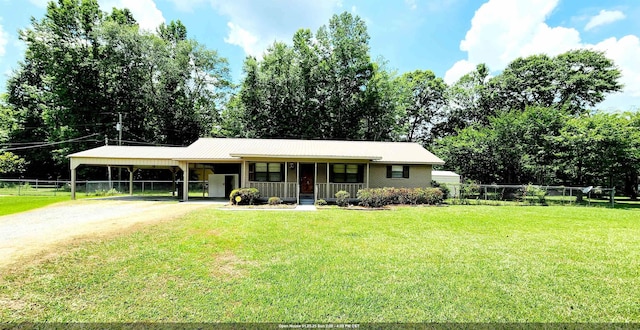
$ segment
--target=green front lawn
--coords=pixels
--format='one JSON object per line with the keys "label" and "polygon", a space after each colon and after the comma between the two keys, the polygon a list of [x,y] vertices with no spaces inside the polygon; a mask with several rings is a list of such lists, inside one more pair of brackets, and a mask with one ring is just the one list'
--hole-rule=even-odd
{"label": "green front lawn", "polygon": [[57,259],[0,273],[0,321],[98,321],[333,322],[467,322],[640,322],[640,210],[573,207],[452,206],[404,208],[388,211],[354,211],[334,209],[315,212],[199,210],[181,219],[152,226],[137,232],[74,247]]}
{"label": "green front lawn", "polygon": [[70,201],[70,196],[0,196],[0,216],[5,215],[22,212],[46,206],[52,204],[64,201]]}

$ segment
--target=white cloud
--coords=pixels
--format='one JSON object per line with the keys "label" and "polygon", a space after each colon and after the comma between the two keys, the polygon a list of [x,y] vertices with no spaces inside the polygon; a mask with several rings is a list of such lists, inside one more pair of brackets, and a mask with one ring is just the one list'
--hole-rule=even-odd
{"label": "white cloud", "polygon": [[601,10],[598,15],[592,17],[586,25],[584,29],[588,31],[596,27],[612,23],[619,20],[626,18],[623,12],[619,11],[613,11]]}
{"label": "white cloud", "polygon": [[122,9],[123,8],[128,8],[136,20],[139,24],[140,28],[151,31],[154,31],[160,24],[166,22],[162,12],[157,7],[154,0],[99,0],[102,10],[109,11],[114,7]]}
{"label": "white cloud", "polygon": [[[578,32],[572,29],[560,28],[551,28],[544,23],[545,18],[550,14],[557,4],[558,0],[515,1],[509,0],[490,0],[477,10],[472,20],[472,26],[460,44],[460,49],[468,53],[468,60],[473,63],[487,63],[492,70],[503,68],[516,57],[530,55],[534,53],[549,52],[558,53],[571,48],[579,42]],[[541,34],[550,40],[542,39]]]}
{"label": "white cloud", "polygon": [[[260,54],[276,40],[290,42],[295,31],[302,27],[309,28],[313,31],[323,24],[326,24],[336,8],[342,5],[341,0],[315,1],[283,0],[267,1],[237,0],[231,1],[223,0],[209,0],[214,9],[221,15],[228,17],[229,35],[225,38],[225,42],[242,47],[246,54]],[[198,4],[200,0],[187,0],[192,5]],[[171,0],[177,3],[178,0]]]}
{"label": "white cloud", "polygon": [[640,63],[636,58],[640,51],[640,39],[634,35],[629,35],[619,39],[610,38],[596,44],[582,43],[579,31],[561,26],[553,27],[546,24],[546,19],[558,5],[558,0],[536,0],[530,1],[490,0],[478,9],[473,17],[471,26],[459,48],[467,53],[467,58],[457,62],[445,73],[445,80],[449,83],[455,82],[463,75],[473,70],[478,63],[486,63],[493,72],[502,71],[514,58],[543,53],[554,56],[572,49],[590,48],[604,51],[606,56],[612,59],[622,72],[621,82],[625,85],[623,93],[609,96],[600,107],[614,107],[625,110],[634,105],[640,105]]}
{"label": "white cloud", "polygon": [[612,108],[622,110],[627,110],[638,109],[640,106],[640,62],[637,61],[637,54],[640,54],[640,39],[634,35],[628,35],[619,39],[615,38],[609,38],[595,45],[587,45],[587,47],[605,52],[606,56],[613,60],[622,72],[622,76],[620,80],[624,87],[623,93],[609,96],[599,107],[605,109]]}
{"label": "white cloud", "polygon": [[5,55],[6,51],[6,46],[8,42],[9,38],[9,34],[6,32],[4,30],[2,25],[0,25],[0,57],[2,57]]}
{"label": "white cloud", "polygon": [[244,49],[246,54],[257,57],[260,57],[263,50],[258,47],[258,37],[257,37],[248,31],[237,25],[231,22],[228,22],[227,25],[230,29],[228,37],[224,38],[225,42],[230,44],[239,46]]}
{"label": "white cloud", "polygon": [[451,85],[455,83],[463,76],[471,71],[475,70],[476,66],[470,62],[466,60],[460,60],[453,65],[445,74],[444,79],[447,84]]}

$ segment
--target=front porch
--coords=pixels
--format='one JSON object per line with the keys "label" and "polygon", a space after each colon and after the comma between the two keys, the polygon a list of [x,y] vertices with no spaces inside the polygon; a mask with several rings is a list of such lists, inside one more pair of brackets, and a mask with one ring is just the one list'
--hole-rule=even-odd
{"label": "front porch", "polygon": [[335,199],[335,194],[339,191],[343,190],[348,192],[353,199],[359,190],[366,188],[366,184],[362,183],[316,183],[312,194],[306,193],[301,193],[300,190],[301,185],[294,182],[263,182],[249,181],[249,187],[258,189],[262,197],[266,198],[274,196],[279,197],[284,201],[297,202],[300,196],[313,196],[313,200],[323,199],[329,201]]}
{"label": "front porch", "polygon": [[[245,186],[258,189],[262,198],[279,197],[284,201],[299,203],[303,200],[311,200],[316,201],[320,199],[331,201],[335,198],[336,193],[343,190],[348,192],[352,198],[356,197],[358,191],[369,187],[369,164],[365,163],[299,162],[284,162],[280,163],[270,162],[243,162],[243,172],[249,180]],[[273,182],[267,181],[272,178]]]}

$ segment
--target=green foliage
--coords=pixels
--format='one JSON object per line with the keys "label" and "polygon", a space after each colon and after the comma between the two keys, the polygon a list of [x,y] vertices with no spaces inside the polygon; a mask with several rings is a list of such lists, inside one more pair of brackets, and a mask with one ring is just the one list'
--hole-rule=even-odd
{"label": "green foliage", "polygon": [[388,139],[393,135],[397,120],[391,74],[385,69],[383,63],[374,63],[369,56],[369,37],[365,23],[360,17],[345,12],[331,18],[328,25],[323,26],[314,34],[309,30],[301,29],[294,34],[292,46],[277,41],[267,49],[261,60],[249,56],[245,61],[243,69],[245,75],[236,98],[230,104],[224,116],[220,131],[247,137],[280,137],[342,139],[364,139],[377,140]]}
{"label": "green foliage", "polygon": [[229,78],[226,60],[197,42],[187,38],[186,27],[179,21],[160,26],[158,35],[140,30],[129,10],[116,8],[109,13],[102,13],[96,0],[50,2],[43,17],[38,19],[34,18],[32,24],[20,32],[20,38],[26,45],[25,56],[8,80],[8,102],[13,113],[8,139],[12,143],[44,142],[58,142],[82,138],[72,143],[57,143],[50,147],[15,151],[28,161],[26,174],[35,177],[65,177],[69,174],[67,154],[101,145],[106,137],[113,141],[118,133],[114,127],[120,113],[123,118],[123,140],[163,144],[185,145],[210,132],[227,97]]}
{"label": "green foliage", "polygon": [[117,190],[118,189],[112,188],[108,190],[103,189],[99,189],[94,192],[94,195],[97,196],[101,197],[106,196],[115,196],[120,194],[122,193]]}
{"label": "green foliage", "polygon": [[275,197],[270,197],[268,200],[268,205],[278,205],[282,203],[283,201],[278,197],[273,196]]}
{"label": "green foliage", "polygon": [[381,207],[393,204],[403,204],[414,205],[421,204],[434,205],[441,204],[444,199],[444,193],[438,188],[369,188],[359,190],[357,197],[359,200],[361,205],[367,207]]}
{"label": "green foliage", "polygon": [[406,141],[429,142],[433,141],[433,135],[430,130],[438,121],[442,115],[441,111],[446,103],[445,93],[447,89],[447,85],[442,78],[436,77],[432,71],[425,71],[417,70],[417,71],[406,73],[398,78],[394,82],[399,90],[399,99],[398,101],[401,113],[401,119],[403,128],[402,132],[406,134]]}
{"label": "green foliage", "polygon": [[253,205],[256,199],[257,199],[261,196],[257,188],[240,188],[238,189],[234,189],[230,194],[229,198],[232,205],[247,205],[245,204]]}
{"label": "green foliage", "polygon": [[25,170],[27,163],[24,158],[19,157],[11,152],[4,151],[0,153],[0,174],[12,176],[21,175]]}
{"label": "green foliage", "polygon": [[450,190],[448,186],[444,183],[440,183],[432,180],[431,185],[432,187],[437,188],[441,190],[443,194],[443,199],[445,199],[445,200],[449,198]]}
{"label": "green foliage", "polygon": [[522,199],[530,204],[535,204],[546,205],[546,201],[547,191],[538,186],[532,184],[528,184],[522,188],[521,195],[522,195]]}
{"label": "green foliage", "polygon": [[478,198],[480,191],[480,187],[478,183],[476,181],[468,179],[466,182],[461,185],[459,198],[462,199],[474,199]]}
{"label": "green foliage", "polygon": [[327,201],[323,199],[318,199],[315,203],[315,205],[320,206],[324,206],[328,205]]}
{"label": "green foliage", "polygon": [[349,192],[345,191],[339,191],[335,194],[336,200],[336,204],[339,206],[343,207],[348,206],[348,204],[350,196]]}

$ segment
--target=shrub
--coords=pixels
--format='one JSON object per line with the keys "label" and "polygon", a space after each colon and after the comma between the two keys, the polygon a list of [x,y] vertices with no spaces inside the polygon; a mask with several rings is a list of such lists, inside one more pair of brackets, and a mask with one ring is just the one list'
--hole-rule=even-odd
{"label": "shrub", "polygon": [[472,180],[468,180],[463,184],[462,183],[460,193],[459,197],[462,199],[469,198],[479,198],[480,188],[480,186],[476,181]]}
{"label": "shrub", "polygon": [[438,188],[442,191],[443,195],[443,199],[445,199],[445,200],[449,198],[450,190],[448,186],[446,184],[437,182],[438,181],[432,181],[432,187],[437,188]]}
{"label": "shrub", "polygon": [[268,204],[271,205],[277,205],[282,203],[283,201],[278,197],[270,197],[268,200]]}
{"label": "shrub", "polygon": [[339,191],[335,194],[336,200],[336,204],[339,206],[343,207],[348,205],[348,201],[350,197],[350,195],[347,191],[341,190],[343,191]]}
{"label": "shrub", "polygon": [[230,199],[230,203],[234,205],[247,205],[245,204],[253,205],[254,201],[261,196],[260,195],[258,189],[254,188],[238,188],[240,189],[235,189],[231,192],[229,197]]}
{"label": "shrub", "polygon": [[322,199],[320,199],[315,202],[315,204],[318,206],[326,206],[328,204],[326,200]]}
{"label": "shrub", "polygon": [[362,189],[358,191],[357,196],[360,202],[360,205],[367,207],[379,207],[384,206],[385,201],[382,193],[380,188],[372,188],[368,189]]}
{"label": "shrub", "polygon": [[443,202],[444,198],[444,193],[438,188],[427,188],[423,190],[424,194],[424,204],[433,205],[441,204]]}
{"label": "shrub", "polygon": [[114,196],[120,194],[120,192],[114,188],[112,188],[108,190],[100,189],[96,190],[94,194],[99,197],[106,196]]}
{"label": "shrub", "polygon": [[434,205],[442,203],[444,195],[440,189],[436,188],[371,188],[359,190],[357,196],[362,206],[369,207],[381,207],[392,204],[409,204],[413,205],[420,204],[427,204]]}
{"label": "shrub", "polygon": [[538,203],[543,205],[546,204],[546,199],[547,191],[546,191],[538,186],[533,185],[529,184],[522,188],[522,193],[523,199],[527,201],[531,205]]}

